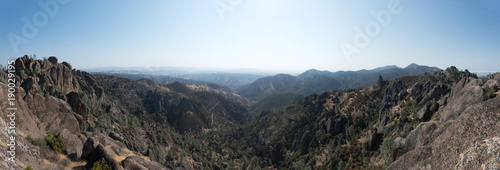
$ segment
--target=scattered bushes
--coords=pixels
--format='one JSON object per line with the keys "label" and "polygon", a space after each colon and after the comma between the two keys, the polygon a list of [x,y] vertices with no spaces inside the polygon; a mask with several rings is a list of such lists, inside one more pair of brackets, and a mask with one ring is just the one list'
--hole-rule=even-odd
{"label": "scattered bushes", "polygon": [[95,162],[91,170],[110,170],[112,169],[110,165],[108,163],[104,158],[99,159],[101,160]]}
{"label": "scattered bushes", "polygon": [[128,119],[128,128],[131,130],[135,130],[133,129],[137,128],[140,123],[139,124],[139,120],[138,118],[134,116],[130,116]]}
{"label": "scattered bushes", "polygon": [[53,135],[49,133],[45,138],[44,138],[49,147],[50,146],[53,149],[60,153],[62,153],[63,150],[65,146],[64,141],[64,139],[60,137],[56,136]]}
{"label": "scattered bushes", "polygon": [[33,141],[34,140],[32,136],[30,135],[28,135],[24,138],[29,141]]}

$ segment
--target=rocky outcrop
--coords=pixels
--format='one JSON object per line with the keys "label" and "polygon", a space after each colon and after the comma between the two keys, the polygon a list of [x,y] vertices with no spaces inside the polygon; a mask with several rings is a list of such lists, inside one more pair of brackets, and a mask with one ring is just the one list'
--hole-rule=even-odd
{"label": "rocky outcrop", "polygon": [[[486,164],[470,163],[478,160],[465,158],[467,154],[458,155],[465,152],[466,147],[492,136],[498,136],[499,132],[492,129],[498,129],[500,126],[500,112],[499,97],[486,101],[484,95],[485,91],[497,91],[499,85],[496,80],[491,79],[483,83],[483,80],[473,78],[473,75],[463,75],[464,77],[454,85],[449,95],[443,98],[439,103],[435,102],[428,102],[418,113],[418,118],[422,121],[428,121],[436,110],[438,110],[435,116],[431,121],[421,123],[404,138],[398,137],[394,142],[392,154],[394,162],[390,165],[388,169],[446,169],[451,168],[460,169],[468,167],[464,169],[478,169],[482,166],[488,166],[491,164]],[[460,77],[461,74],[455,74],[455,78]],[[413,88],[417,90],[422,88],[419,87]],[[491,155],[484,154],[489,158]],[[457,160],[461,161],[457,165]],[[442,89],[444,94],[445,88]]]}
{"label": "rocky outcrop", "polygon": [[370,151],[374,151],[378,150],[380,145],[383,141],[383,134],[377,132],[377,128],[375,128],[372,133],[371,137],[370,138],[369,144],[367,149]]}
{"label": "rocky outcrop", "polygon": [[[97,134],[92,136],[88,138],[83,147],[82,151],[81,158],[87,160],[86,168],[91,168],[95,162],[101,160],[103,157],[113,169],[132,169],[136,168],[143,169],[141,168],[152,169],[167,169],[157,162],[153,161],[146,161],[143,159],[136,156],[132,156],[124,151],[125,145],[119,141],[117,141],[105,135],[101,134]],[[126,159],[120,162],[117,159],[117,157],[127,157]]]}
{"label": "rocky outcrop", "polygon": [[100,99],[103,95],[103,90],[102,88],[89,73],[73,70],[70,64],[65,62],[59,63],[57,57],[49,57],[49,60],[36,60],[26,55],[15,60],[16,74],[21,77],[20,82],[21,86],[28,92],[35,92],[42,91],[50,95],[64,97],[64,95],[72,91],[77,92],[84,92],[91,96],[95,96]]}
{"label": "rocky outcrop", "polygon": [[385,84],[384,80],[383,80],[382,76],[379,76],[376,83],[375,82],[375,86],[380,87],[384,86]]}
{"label": "rocky outcrop", "polygon": [[379,111],[379,117],[377,123],[380,126],[385,126],[388,122],[390,118],[390,116],[393,116],[391,112],[391,108],[396,105],[401,101],[402,101],[407,94],[406,86],[404,85],[403,85],[402,81],[393,81],[385,90],[385,95],[382,101],[382,105],[380,110]]}
{"label": "rocky outcrop", "polygon": [[[483,141],[493,136],[499,136],[500,120],[500,96],[490,100],[470,105],[465,109],[452,121],[445,121],[441,120],[422,123],[414,130],[409,134],[406,140],[398,139],[395,141],[393,153],[397,160],[390,165],[388,169],[419,169],[423,168],[438,169],[446,169],[451,168],[463,161],[463,157],[459,153],[465,153],[469,147],[476,143]],[[479,169],[484,165],[474,164],[469,164],[470,169]],[[474,85],[478,84],[478,82],[469,81],[473,83],[464,89],[474,90],[475,88],[468,88]],[[483,162],[485,167],[490,165]],[[409,150],[406,154],[404,149]],[[449,105],[453,105],[452,101]],[[486,153],[485,157],[489,157]]]}
{"label": "rocky outcrop", "polygon": [[335,136],[339,134],[345,130],[345,126],[347,125],[348,121],[347,119],[341,116],[334,116],[336,117],[329,118],[326,122],[326,127],[327,133],[332,134],[330,135]]}
{"label": "rocky outcrop", "polygon": [[56,98],[52,96],[44,97],[38,94],[29,94],[24,98],[32,114],[36,116],[39,121],[36,125],[39,129],[44,129],[47,133],[58,134],[64,129],[66,129],[73,134],[77,134],[80,133],[80,126],[78,121],[76,117],[75,118],[76,113],[74,113],[69,105],[64,101],[60,99]]}
{"label": "rocky outcrop", "polygon": [[73,111],[78,114],[82,116],[83,120],[86,121],[88,120],[88,116],[89,112],[88,108],[82,101],[79,94],[76,92],[71,92],[66,95],[67,103],[71,106]]}
{"label": "rocky outcrop", "polygon": [[81,157],[82,159],[86,159],[90,156],[97,146],[99,144],[97,140],[96,142],[95,139],[91,137],[87,139],[83,146],[82,151]]}
{"label": "rocky outcrop", "polygon": [[487,81],[486,82],[482,87],[485,92],[494,92],[499,91],[500,85],[500,80],[491,79]]}
{"label": "rocky outcrop", "polygon": [[495,74],[494,75],[492,79],[494,79],[500,81],[500,73],[498,72]]}
{"label": "rocky outcrop", "polygon": [[448,99],[448,104],[436,116],[439,120],[446,121],[453,119],[457,117],[469,106],[480,102],[484,100],[484,92],[482,88],[483,82],[481,79],[464,78],[456,84],[452,90]]}
{"label": "rocky outcrop", "polygon": [[418,119],[422,122],[425,122],[430,120],[434,113],[438,111],[439,108],[439,104],[436,102],[429,101],[426,105],[422,107],[422,109],[417,112]]}
{"label": "rocky outcrop", "polygon": [[438,83],[433,85],[428,92],[424,91],[425,96],[424,94],[419,102],[419,105],[423,105],[434,99],[434,100],[438,100],[439,99],[450,91],[448,87],[442,83],[440,82]]}
{"label": "rocky outcrop", "polygon": [[118,170],[123,169],[116,159],[114,159],[113,155],[113,151],[108,147],[109,148],[105,148],[103,144],[98,144],[97,146],[91,154],[87,159],[87,164],[85,167],[89,169],[91,169],[94,165],[94,163],[104,158],[105,161],[106,159],[107,164],[114,170]]}
{"label": "rocky outcrop", "polygon": [[109,134],[109,138],[110,137],[115,140],[122,142],[124,141],[123,137],[120,137],[122,136],[115,132],[110,132]]}

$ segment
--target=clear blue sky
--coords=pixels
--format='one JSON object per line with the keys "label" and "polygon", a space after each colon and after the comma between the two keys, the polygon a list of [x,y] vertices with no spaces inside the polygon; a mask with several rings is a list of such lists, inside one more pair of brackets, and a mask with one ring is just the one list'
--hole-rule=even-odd
{"label": "clear blue sky", "polygon": [[[280,69],[284,72],[300,72],[312,68],[331,71],[368,69],[386,65],[396,65],[403,67],[411,63],[421,64],[445,68],[451,65],[475,71],[500,71],[500,0],[399,0],[398,13],[391,13],[391,20],[379,29],[372,27],[371,31],[378,31],[374,36],[369,37],[370,43],[348,57],[343,54],[341,44],[349,44],[355,47],[354,39],[357,35],[355,29],[365,30],[365,26],[377,21],[371,13],[383,10],[389,11],[390,0],[355,0],[347,2],[343,0],[240,0],[241,3],[231,4],[226,0],[159,0],[153,1],[111,0],[103,1],[91,0],[79,1],[73,0],[61,5],[57,0],[17,0],[0,2],[0,61],[5,65],[7,59],[21,56],[25,54],[37,54],[38,58],[56,56],[62,61],[67,61],[79,69],[108,66],[128,67],[133,66],[144,66],[230,68]],[[59,9],[53,13],[47,13],[39,3],[58,2]],[[27,26],[22,17],[37,28],[37,32],[22,30]],[[219,15],[216,9],[229,10]],[[49,6],[49,11],[55,11],[54,6]],[[13,46],[12,39],[19,44]]]}

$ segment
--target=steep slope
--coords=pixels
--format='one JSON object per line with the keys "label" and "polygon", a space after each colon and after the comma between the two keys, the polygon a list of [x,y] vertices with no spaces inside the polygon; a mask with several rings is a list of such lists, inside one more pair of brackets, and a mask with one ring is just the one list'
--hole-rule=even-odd
{"label": "steep slope", "polygon": [[[198,132],[205,128],[209,129],[221,124],[228,125],[243,123],[250,118],[245,108],[236,103],[230,101],[224,97],[214,93],[204,92],[195,92],[183,84],[177,83],[167,86],[159,85],[147,79],[142,79],[135,81],[127,79],[104,75],[95,75],[96,79],[102,84],[106,93],[115,104],[122,106],[128,113],[137,115],[150,114],[156,116],[165,117],[169,124],[173,125],[178,131],[183,132],[194,131]],[[170,87],[183,93],[174,92],[167,87]]]}
{"label": "steep slope", "polygon": [[138,74],[116,73],[105,73],[108,75],[136,80],[147,79],[152,81],[158,84],[165,85],[173,92],[181,93],[204,92],[209,92],[218,94],[223,96],[232,101],[235,101],[244,106],[248,106],[254,102],[254,101],[243,97],[233,92],[231,88],[208,82],[204,81],[199,81],[191,79],[183,78],[176,78],[168,76],[155,75],[149,74]]}
{"label": "steep slope", "polygon": [[251,112],[256,115],[259,115],[264,111],[279,109],[283,109],[284,107],[292,105],[297,102],[304,98],[305,96],[300,94],[294,93],[282,93],[278,94],[274,94],[263,99],[256,103],[250,107]]}

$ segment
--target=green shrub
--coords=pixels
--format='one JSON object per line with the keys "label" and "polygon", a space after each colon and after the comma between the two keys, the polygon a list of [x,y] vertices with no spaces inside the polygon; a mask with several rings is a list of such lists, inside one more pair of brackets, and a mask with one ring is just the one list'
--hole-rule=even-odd
{"label": "green shrub", "polygon": [[27,170],[32,170],[34,169],[30,166],[28,166],[24,169]]}
{"label": "green shrub", "polygon": [[24,138],[29,141],[33,141],[34,140],[32,136],[30,135],[28,135]]}
{"label": "green shrub", "polygon": [[386,137],[388,138],[384,139],[382,145],[380,147],[381,153],[384,158],[382,163],[384,166],[388,166],[393,160],[392,159],[392,148],[394,143],[395,137]]}
{"label": "green shrub", "polygon": [[53,149],[60,153],[64,150],[65,145],[64,143],[64,139],[60,137],[55,136],[49,133],[45,138],[44,138],[48,145]]}
{"label": "green shrub", "polygon": [[491,91],[487,91],[484,95],[486,99],[487,100],[491,99],[497,96],[496,95],[494,92],[495,91],[489,90]]}
{"label": "green shrub", "polygon": [[108,163],[104,158],[99,159],[101,160],[95,162],[91,170],[110,170],[112,169],[110,165]]}

